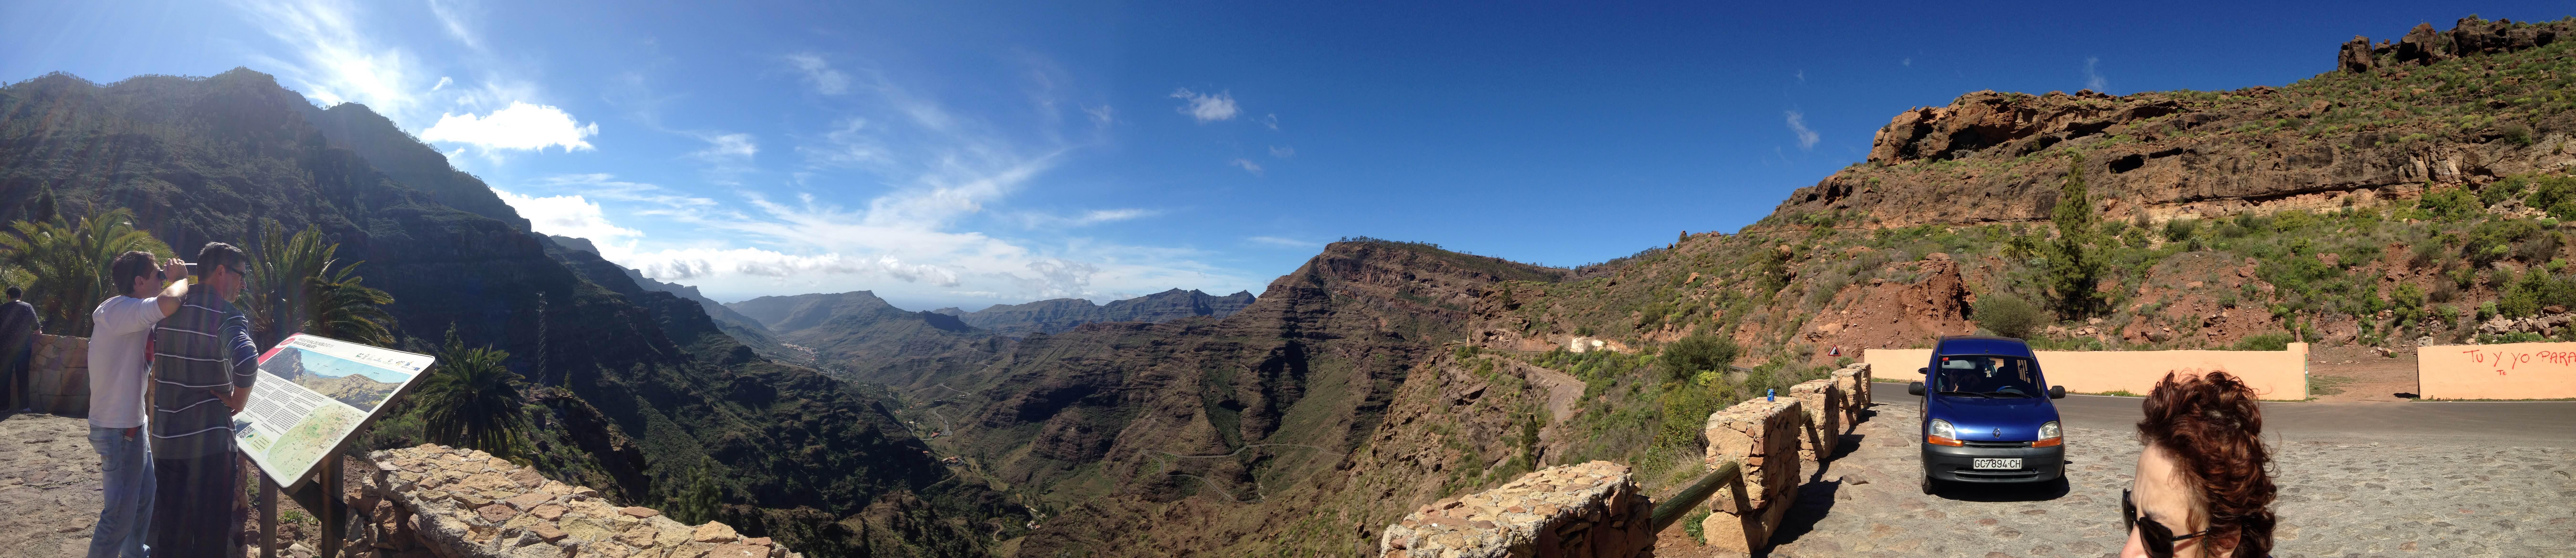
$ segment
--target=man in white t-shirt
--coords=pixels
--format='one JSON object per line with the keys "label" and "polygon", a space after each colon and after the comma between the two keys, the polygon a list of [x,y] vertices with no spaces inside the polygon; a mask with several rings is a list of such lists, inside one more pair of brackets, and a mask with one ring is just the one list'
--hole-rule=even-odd
{"label": "man in white t-shirt", "polygon": [[[157,323],[178,309],[188,271],[183,262],[172,258],[156,270],[150,252],[132,251],[120,255],[110,265],[111,278],[121,294],[102,301],[92,314],[93,327],[89,347],[89,441],[101,459],[104,505],[91,540],[88,556],[95,558],[115,557],[144,558],[147,550],[144,542],[156,487],[148,441],[141,435],[148,415],[146,395],[149,356],[147,344]],[[178,280],[177,291],[168,290],[165,277]]]}

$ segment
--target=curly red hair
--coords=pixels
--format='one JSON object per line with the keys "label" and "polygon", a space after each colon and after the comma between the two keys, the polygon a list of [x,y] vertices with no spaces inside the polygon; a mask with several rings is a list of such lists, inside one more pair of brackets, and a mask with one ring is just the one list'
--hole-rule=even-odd
{"label": "curly red hair", "polygon": [[2143,404],[2145,418],[2135,424],[2143,441],[2167,449],[2208,508],[2211,539],[2237,535],[2236,556],[2267,556],[2272,547],[2272,536],[2277,519],[2272,509],[2278,491],[2270,476],[2268,451],[2261,439],[2262,419],[2256,393],[2234,375],[2219,371],[2200,375],[2169,373],[2155,385]]}

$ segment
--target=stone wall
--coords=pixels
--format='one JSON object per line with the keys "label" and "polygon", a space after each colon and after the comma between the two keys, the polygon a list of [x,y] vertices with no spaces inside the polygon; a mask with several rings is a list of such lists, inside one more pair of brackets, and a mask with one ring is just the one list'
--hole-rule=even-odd
{"label": "stone wall", "polygon": [[1790,386],[1787,395],[1799,399],[1807,417],[1807,422],[1801,429],[1800,458],[1807,463],[1816,464],[1832,457],[1847,423],[1845,397],[1842,390],[1833,379],[1817,379]]}
{"label": "stone wall", "polygon": [[1553,467],[1526,474],[1496,489],[1426,505],[1384,530],[1379,548],[1382,556],[1390,558],[1584,557],[1613,558],[1650,555],[1656,537],[1651,526],[1652,503],[1635,486],[1628,467],[1600,460],[1587,463]]}
{"label": "stone wall", "polygon": [[361,535],[365,544],[397,554],[423,550],[441,558],[567,558],[571,557],[638,558],[803,558],[765,537],[745,538],[720,521],[693,526],[679,523],[651,508],[618,506],[601,499],[595,490],[545,479],[538,472],[476,450],[424,445],[367,454],[378,473],[350,504],[374,520]]}
{"label": "stone wall", "polygon": [[1794,502],[1802,476],[1800,453],[1803,430],[1808,418],[1802,401],[1794,397],[1782,397],[1770,402],[1757,397],[1713,413],[1706,423],[1706,462],[1712,466],[1729,461],[1742,463],[1747,503],[1739,507],[1733,487],[1720,489],[1707,500],[1714,512],[1703,521],[1703,533],[1710,548],[1731,553],[1751,553],[1763,547]]}
{"label": "stone wall", "polygon": [[1849,365],[1834,371],[1832,375],[1836,386],[1842,389],[1846,399],[1846,425],[1856,425],[1863,418],[1862,414],[1873,402],[1871,393],[1872,367],[1869,363],[1862,362]]}
{"label": "stone wall", "polygon": [[14,408],[31,409],[37,413],[76,418],[86,418],[88,399],[88,339],[83,337],[40,335],[36,336],[31,348],[32,358],[25,378],[20,381],[26,393],[12,393]]}

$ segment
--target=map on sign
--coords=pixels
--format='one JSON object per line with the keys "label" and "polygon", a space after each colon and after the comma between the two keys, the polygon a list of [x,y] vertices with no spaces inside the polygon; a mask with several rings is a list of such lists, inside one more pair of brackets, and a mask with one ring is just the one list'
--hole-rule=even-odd
{"label": "map on sign", "polygon": [[434,361],[433,357],[308,335],[296,335],[285,340],[259,358],[259,375],[245,410],[234,416],[239,448],[280,486],[295,487],[325,456],[411,384]]}

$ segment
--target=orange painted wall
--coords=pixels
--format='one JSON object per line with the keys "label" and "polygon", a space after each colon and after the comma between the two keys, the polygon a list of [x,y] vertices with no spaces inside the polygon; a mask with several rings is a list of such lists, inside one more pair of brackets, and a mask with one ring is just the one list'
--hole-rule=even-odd
{"label": "orange painted wall", "polygon": [[2518,343],[2489,345],[2424,346],[2418,349],[2420,395],[2427,399],[2549,399],[2576,398],[2576,343]]}
{"label": "orange painted wall", "polygon": [[[2223,370],[2241,378],[2265,400],[2303,400],[2307,398],[2306,360],[2308,349],[2307,343],[2291,343],[2286,351],[2225,351],[2201,350],[2139,351],[2036,351],[2040,366],[2049,383],[2065,386],[2069,392],[2100,393],[2120,390],[2144,396],[2169,372],[2199,372]],[[1871,364],[1876,377],[1920,381],[1919,369],[1928,365],[1931,349],[1865,349],[1863,359]],[[2568,344],[2571,352],[2576,352],[2576,344]]]}

